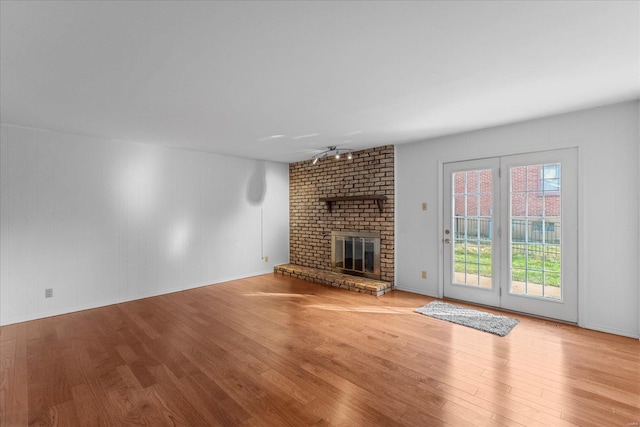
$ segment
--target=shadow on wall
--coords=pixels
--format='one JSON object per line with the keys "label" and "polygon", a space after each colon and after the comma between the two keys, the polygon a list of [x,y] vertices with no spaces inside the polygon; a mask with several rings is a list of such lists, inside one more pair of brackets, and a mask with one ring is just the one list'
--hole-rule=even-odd
{"label": "shadow on wall", "polygon": [[255,166],[248,180],[246,198],[249,204],[257,207],[263,203],[266,193],[266,170],[264,162],[256,162]]}

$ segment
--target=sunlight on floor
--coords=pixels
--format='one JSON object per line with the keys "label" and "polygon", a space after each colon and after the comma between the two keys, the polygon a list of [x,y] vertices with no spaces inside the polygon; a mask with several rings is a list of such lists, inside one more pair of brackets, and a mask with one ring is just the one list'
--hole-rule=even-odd
{"label": "sunlight on floor", "polygon": [[312,294],[308,294],[286,293],[281,293],[259,292],[255,292],[253,293],[248,293],[243,295],[248,296],[256,296],[277,297],[292,297],[299,298],[311,297],[315,296]]}
{"label": "sunlight on floor", "polygon": [[316,308],[322,310],[328,311],[351,312],[374,313],[389,314],[393,314],[413,312],[416,309],[409,307],[390,307],[368,306],[363,306],[351,307],[341,306],[330,304],[326,305],[322,304],[316,304],[312,305],[308,305],[307,307],[312,308]]}

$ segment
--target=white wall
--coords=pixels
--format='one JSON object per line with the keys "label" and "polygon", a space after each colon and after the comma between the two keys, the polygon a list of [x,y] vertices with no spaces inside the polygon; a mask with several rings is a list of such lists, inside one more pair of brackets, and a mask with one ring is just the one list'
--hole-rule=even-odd
{"label": "white wall", "polygon": [[[0,142],[0,324],[6,324],[171,292],[272,271],[274,264],[288,262],[288,165],[234,158],[205,153],[157,148],[153,146],[69,135],[53,132],[2,125]],[[45,299],[45,288],[54,288],[54,297]],[[264,234],[261,240],[261,210]],[[264,262],[262,255],[269,256],[269,263]]]}
{"label": "white wall", "polygon": [[[435,139],[396,147],[396,240],[396,287],[400,289],[433,296],[442,296],[442,166],[444,162],[569,147],[579,147],[579,324],[584,327],[634,337],[640,336],[640,264],[639,235],[640,186],[639,163],[639,102],[635,101]],[[428,211],[421,211],[421,202],[428,202]],[[428,270],[427,280],[421,279],[421,270]]]}

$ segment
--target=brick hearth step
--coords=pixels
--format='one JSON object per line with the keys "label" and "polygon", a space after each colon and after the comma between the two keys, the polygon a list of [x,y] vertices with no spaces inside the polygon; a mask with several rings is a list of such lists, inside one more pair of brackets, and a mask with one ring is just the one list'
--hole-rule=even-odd
{"label": "brick hearth step", "polygon": [[292,264],[283,264],[274,266],[274,273],[279,273],[284,275],[318,283],[362,293],[378,296],[382,295],[393,290],[393,283],[380,281],[362,277],[345,274]]}

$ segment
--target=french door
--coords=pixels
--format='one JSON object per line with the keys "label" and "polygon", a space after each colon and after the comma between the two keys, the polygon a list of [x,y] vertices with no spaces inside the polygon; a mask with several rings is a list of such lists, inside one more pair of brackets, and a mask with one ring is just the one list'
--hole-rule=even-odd
{"label": "french door", "polygon": [[577,152],[573,149],[544,152],[444,164],[444,231],[443,236],[444,286],[443,296],[577,323]]}
{"label": "french door", "polygon": [[498,237],[499,231],[495,225],[500,223],[500,200],[497,196],[500,192],[499,182],[500,158],[478,160],[445,164],[444,213],[445,223],[444,240],[444,295],[451,298],[470,301],[486,305],[500,306],[500,266],[501,262]]}

